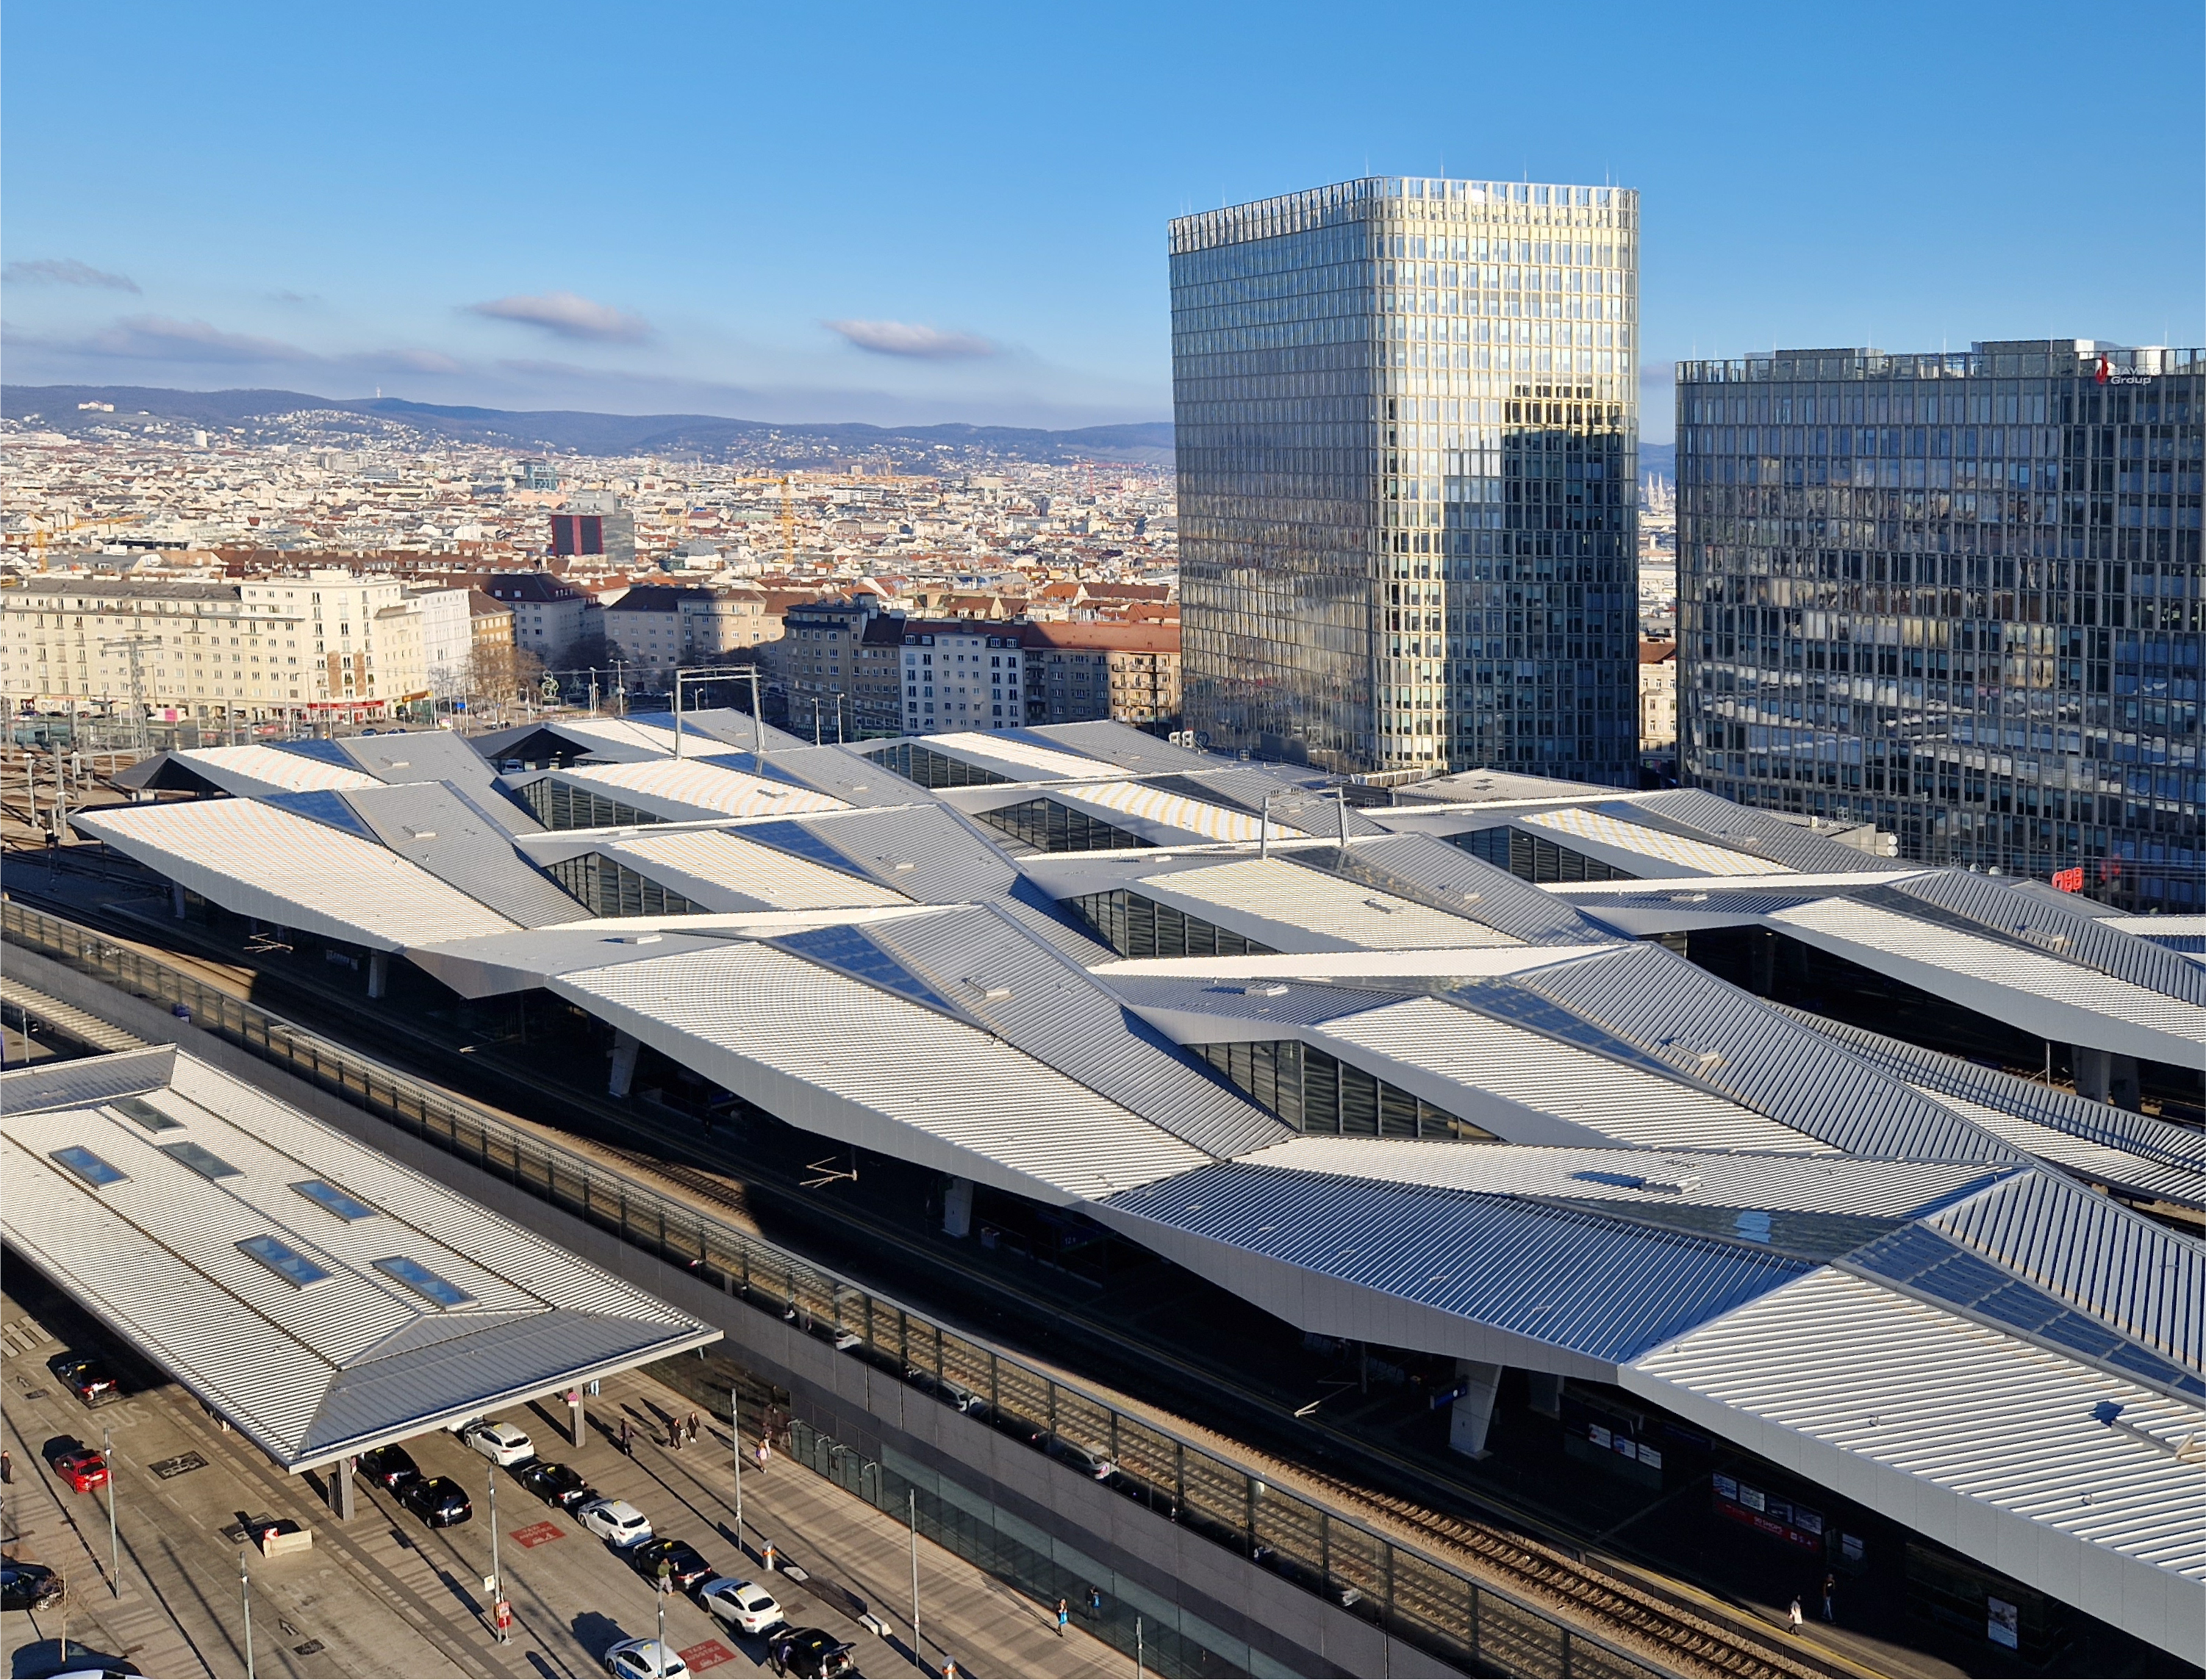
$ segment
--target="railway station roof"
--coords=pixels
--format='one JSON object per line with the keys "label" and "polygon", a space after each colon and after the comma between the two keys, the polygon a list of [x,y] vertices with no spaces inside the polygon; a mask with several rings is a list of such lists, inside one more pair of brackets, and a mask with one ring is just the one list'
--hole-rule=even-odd
{"label": "railway station roof", "polygon": [[[1305,1329],[1619,1383],[2091,1611],[2173,1650],[2206,1641],[2206,1569],[2153,1525],[2186,1486],[2206,1510],[2206,1451],[2162,1451],[2195,1418],[2206,1445],[2206,1245],[2146,1216],[2206,1211],[2206,1143],[2183,1127],[1774,1004],[1726,982],[1654,938],[1697,926],[1759,927],[2048,1038],[2185,1069],[2206,1057],[2206,973],[2188,953],[2046,888],[1911,866],[1693,790],[1633,795],[1511,777],[1452,777],[1435,801],[1352,806],[1314,771],[1211,760],[1107,724],[805,748],[802,776],[735,751],[675,762],[633,723],[606,736],[622,760],[551,772],[663,820],[491,837],[437,872],[388,821],[334,829],[289,873],[166,832],[224,804],[318,827],[287,800],[375,800],[399,789],[269,792],[87,818],[85,827],[217,901],[270,919],[279,898],[409,956],[468,996],[539,986],[798,1128],[1089,1215]],[[2072,1464],[2004,1424],[1970,1444],[1892,1400],[1887,1370],[1856,1351],[1859,1340],[1905,1361],[1952,1357],[2087,1450]],[[488,889],[498,847],[539,875],[593,858],[689,909],[537,925]],[[2136,1522],[2049,1517],[2079,1476],[2137,1492]],[[992,811],[1052,799],[1097,825],[990,826]],[[437,892],[459,894],[483,926],[429,913]],[[2078,1422],[2103,1401],[2144,1432]],[[1753,1349],[1782,1345],[1787,1362],[1756,1369]],[[1884,1416],[1870,1437],[1828,1420]]]}
{"label": "railway station roof", "polygon": [[311,1468],[714,1341],[720,1333],[250,1085],[170,1047],[36,1065],[0,1075],[0,1137],[9,1189],[0,1222],[7,1243],[121,1340],[184,1387],[289,1471]]}

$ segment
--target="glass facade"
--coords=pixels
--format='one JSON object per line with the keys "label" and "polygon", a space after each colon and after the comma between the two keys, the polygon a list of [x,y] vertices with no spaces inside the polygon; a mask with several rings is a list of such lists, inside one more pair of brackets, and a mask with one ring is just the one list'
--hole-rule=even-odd
{"label": "glass facade", "polygon": [[1893,354],[1857,349],[1780,351],[1741,360],[1683,362],[1678,368],[1680,754],[1684,779],[1749,805],[1877,825],[1897,834],[1906,858],[2051,879],[2128,908],[2206,908],[2199,818],[2206,783],[2200,759],[2202,436],[2206,436],[2206,349],[2119,349],[2058,339],[1980,343],[1967,354]]}
{"label": "glass facade", "polygon": [[1381,176],[1175,219],[1170,235],[1186,722],[1212,745],[1359,773],[1494,765],[1589,781],[1636,785],[1637,197],[1624,188]]}

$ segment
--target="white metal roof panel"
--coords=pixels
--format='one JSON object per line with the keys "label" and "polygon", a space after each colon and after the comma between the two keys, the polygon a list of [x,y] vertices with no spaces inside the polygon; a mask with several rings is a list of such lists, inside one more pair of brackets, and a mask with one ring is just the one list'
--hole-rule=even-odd
{"label": "white metal roof panel", "polygon": [[1487,1111],[1449,1091],[1480,1092],[1635,1147],[1726,1149],[1800,1154],[1833,1154],[1830,1145],[1727,1099],[1435,998],[1416,998],[1308,1028],[1302,1036],[1385,1078],[1388,1071],[1371,1063],[1374,1053],[1404,1069],[1420,1069],[1442,1082],[1430,1087],[1391,1077],[1429,1101],[1481,1124],[1488,1124]]}
{"label": "white metal roof panel", "polygon": [[761,777],[690,758],[668,759],[579,766],[553,773],[560,778],[605,792],[610,798],[627,795],[698,814],[714,813],[733,817],[762,817],[849,809],[844,801],[784,781]]}
{"label": "white metal roof panel", "polygon": [[2009,1143],[2088,1181],[2206,1211],[2206,1173],[2185,1166],[2163,1165],[2151,1159],[2098,1142],[1929,1085],[1917,1083],[1915,1087]]}
{"label": "white metal roof panel", "polygon": [[[1226,807],[1207,803],[1140,783],[1118,781],[1064,785],[1052,789],[1052,796],[1123,814],[1140,818],[1172,830],[1215,841],[1237,842],[1259,840],[1264,826],[1260,819]],[[1290,827],[1274,815],[1269,827],[1274,837],[1302,831]]]}
{"label": "white metal roof panel", "polygon": [[1612,1150],[1305,1135],[1238,1157],[1250,1165],[1470,1192],[1669,1207],[1681,1205],[1849,1215],[1869,1218],[1905,1218],[1985,1183],[1986,1169],[1958,1164],[1867,1160],[1828,1154],[1734,1153],[1703,1149],[1637,1154],[1625,1160]]}
{"label": "white metal roof panel", "polygon": [[[1750,1302],[1641,1357],[1619,1374],[1621,1385],[1794,1471],[2172,1652],[2197,1651],[2206,1637],[2206,1463],[2179,1460],[2175,1449],[2186,1437],[2206,1440],[2206,1411],[1860,1278],[1824,1268]],[[2155,1445],[2102,1421],[2102,1407],[2164,1445]]]}
{"label": "white metal roof panel", "polygon": [[1769,923],[1882,972],[2047,1038],[2094,1046],[2186,1066],[2206,1061],[2206,1009],[2054,956],[1847,899],[1830,899],[1772,914]]}
{"label": "white metal roof panel", "polygon": [[780,950],[748,944],[558,979],[552,986],[672,1057],[800,1126],[1056,1202],[1100,1195],[1204,1164],[1210,1157],[988,1033]]}
{"label": "white metal roof panel", "polygon": [[[957,731],[914,737],[919,744],[967,760],[984,767],[1005,766],[1040,773],[1040,779],[1109,779],[1115,766],[1103,760],[999,733]],[[1012,779],[1037,779],[1030,774]]]}
{"label": "white metal roof panel", "polygon": [[511,929],[518,924],[382,846],[270,805],[246,799],[217,799],[183,804],[113,807],[74,819],[77,825],[157,872],[235,911],[334,938],[386,950]]}
{"label": "white metal roof panel", "polygon": [[1250,859],[1139,878],[1136,885],[1145,894],[1199,914],[1278,949],[1291,948],[1298,932],[1306,948],[1380,951],[1494,947],[1520,948],[1522,943],[1480,922],[1278,858]]}
{"label": "white metal roof panel", "polygon": [[909,903],[905,896],[871,880],[744,837],[740,830],[643,834],[602,848],[607,855],[629,862],[636,870],[682,891],[685,877],[727,890],[772,909],[806,909],[846,906],[886,906]]}
{"label": "white metal roof panel", "polygon": [[350,789],[383,785],[376,777],[314,757],[260,745],[243,745],[185,749],[173,755],[194,766],[227,771],[292,792]]}
{"label": "white metal roof panel", "polygon": [[1786,866],[1706,842],[1696,840],[1595,812],[1574,807],[1522,814],[1513,819],[1517,824],[1542,829],[1676,865],[1699,875],[1727,876],[1786,874]]}

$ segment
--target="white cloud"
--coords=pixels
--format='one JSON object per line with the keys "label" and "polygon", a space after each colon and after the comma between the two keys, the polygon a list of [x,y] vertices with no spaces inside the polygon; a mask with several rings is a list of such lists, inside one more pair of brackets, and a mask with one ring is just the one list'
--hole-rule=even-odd
{"label": "white cloud", "polygon": [[101,271],[75,259],[21,260],[8,264],[0,275],[9,283],[51,283],[120,290],[140,294],[142,289],[128,277]]}
{"label": "white cloud", "polygon": [[641,318],[565,290],[538,295],[518,295],[468,306],[470,312],[485,317],[533,325],[564,337],[597,341],[637,342],[649,336],[649,325]]}
{"label": "white cloud", "polygon": [[185,320],[147,314],[120,319],[92,337],[83,347],[97,354],[124,359],[177,362],[239,363],[298,363],[317,360],[309,351],[279,341],[224,331],[203,320]]}
{"label": "white cloud", "polygon": [[983,357],[993,354],[997,348],[987,340],[970,334],[946,331],[929,326],[899,321],[829,320],[822,324],[855,347],[875,354],[922,359],[951,359]]}

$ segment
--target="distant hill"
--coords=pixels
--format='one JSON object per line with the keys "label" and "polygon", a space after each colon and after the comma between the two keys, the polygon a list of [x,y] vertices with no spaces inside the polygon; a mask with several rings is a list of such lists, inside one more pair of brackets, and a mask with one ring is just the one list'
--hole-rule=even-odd
{"label": "distant hill", "polygon": [[[517,411],[426,404],[393,398],[340,399],[273,389],[191,391],[158,387],[0,386],[0,414],[20,420],[35,415],[39,424],[66,433],[129,427],[141,417],[193,426],[277,430],[322,437],[351,429],[369,432],[381,421],[434,438],[514,448],[592,456],[687,454],[802,466],[886,456],[899,465],[975,464],[989,457],[1057,463],[1099,460],[1157,465],[1172,461],[1172,426],[1165,421],[1061,431],[951,424],[919,427],[885,427],[857,423],[769,423],[704,414],[628,415],[577,411]],[[78,407],[93,402],[114,404],[114,413]]]}

